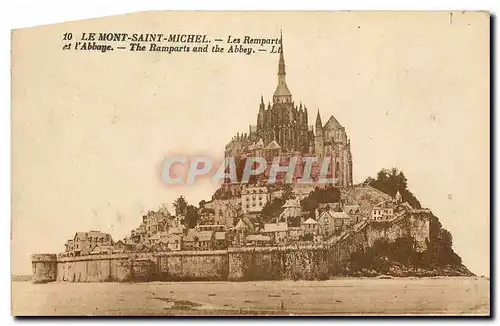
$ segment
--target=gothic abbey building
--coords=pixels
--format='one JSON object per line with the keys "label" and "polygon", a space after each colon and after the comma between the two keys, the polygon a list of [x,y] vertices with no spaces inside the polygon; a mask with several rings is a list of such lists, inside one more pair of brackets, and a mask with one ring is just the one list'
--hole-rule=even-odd
{"label": "gothic abbey building", "polygon": [[332,115],[324,125],[323,124],[318,110],[314,127],[308,123],[308,111],[306,106],[301,104],[297,105],[292,99],[292,95],[286,83],[286,69],[283,50],[283,42],[279,52],[278,75],[278,84],[274,93],[272,103],[265,104],[262,95],[259,107],[256,124],[249,127],[249,133],[238,134],[225,146],[225,157],[233,157],[241,159],[251,156],[259,156],[270,158],[278,156],[282,157],[297,156],[317,156],[321,163],[325,157],[330,161],[331,176],[334,172],[337,187],[346,187],[352,185],[352,159],[350,145],[345,129]]}

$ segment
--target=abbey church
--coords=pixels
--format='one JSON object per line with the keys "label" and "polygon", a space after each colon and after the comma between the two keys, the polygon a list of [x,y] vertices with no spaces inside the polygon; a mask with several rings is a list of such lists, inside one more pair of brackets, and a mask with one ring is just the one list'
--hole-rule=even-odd
{"label": "abbey church", "polygon": [[244,158],[250,156],[258,156],[269,157],[278,156],[282,157],[293,156],[315,156],[322,160],[326,158],[331,159],[330,165],[336,180],[336,187],[346,187],[352,185],[352,159],[350,145],[345,129],[332,115],[323,126],[319,110],[318,109],[314,127],[308,123],[308,108],[304,105],[295,103],[286,82],[286,73],[282,37],[281,38],[281,47],[279,52],[278,73],[278,83],[271,102],[266,105],[263,96],[261,98],[256,121],[256,125],[250,125],[248,133],[238,134],[225,146],[225,157]]}

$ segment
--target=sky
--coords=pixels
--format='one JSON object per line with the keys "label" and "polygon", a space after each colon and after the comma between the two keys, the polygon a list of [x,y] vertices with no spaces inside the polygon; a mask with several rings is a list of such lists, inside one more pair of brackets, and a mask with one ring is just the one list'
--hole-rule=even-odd
{"label": "sky", "polygon": [[63,51],[63,34],[70,32],[77,38],[82,32],[169,33],[194,33],[225,39],[229,36],[278,37],[282,29],[288,85],[294,100],[307,106],[311,126],[319,108],[323,123],[332,115],[344,126],[351,143],[354,182],[361,182],[384,168],[396,167],[405,173],[410,189],[424,206],[431,209],[453,236],[454,248],[472,272],[489,276],[489,238],[490,204],[489,181],[489,16],[484,13],[325,12],[203,13],[144,12],[132,14],[14,30],[12,39],[12,273],[28,275],[31,271],[30,254],[37,252],[58,252],[64,250],[64,243],[78,231],[95,230],[111,233],[116,240],[128,235],[130,230],[138,226],[144,213],[165,203],[173,212],[172,203],[182,193],[192,205],[210,198],[217,186],[205,180],[189,187],[166,186],[161,181],[159,172],[163,159],[170,155],[207,155],[222,159],[225,144],[237,133],[247,132],[250,124],[256,124],[261,94],[268,103],[276,87],[278,56],[267,52],[257,52],[251,55],[224,53],[164,53],[115,51],[107,53]]}

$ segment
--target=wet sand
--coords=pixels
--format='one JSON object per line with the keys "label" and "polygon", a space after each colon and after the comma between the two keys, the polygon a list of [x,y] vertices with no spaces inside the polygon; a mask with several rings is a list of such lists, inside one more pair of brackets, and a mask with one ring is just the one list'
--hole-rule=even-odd
{"label": "wet sand", "polygon": [[490,314],[490,280],[483,278],[450,277],[446,278],[401,278],[389,279],[353,278],[318,281],[206,282],[159,282],[126,284],[118,283],[61,283],[33,284],[29,282],[12,282],[12,313],[17,316],[40,315],[97,315],[101,316],[140,315],[349,315],[418,315],[422,314],[443,315],[479,315],[486,316]]}

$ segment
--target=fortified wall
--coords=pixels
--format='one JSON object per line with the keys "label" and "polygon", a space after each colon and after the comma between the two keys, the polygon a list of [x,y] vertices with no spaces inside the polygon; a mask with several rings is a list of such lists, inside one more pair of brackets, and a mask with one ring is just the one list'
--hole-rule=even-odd
{"label": "fortified wall", "polygon": [[372,246],[377,239],[385,238],[391,241],[402,236],[410,236],[414,238],[418,248],[424,249],[429,235],[429,223],[430,211],[416,211],[390,222],[365,222],[356,227],[354,231],[344,235],[335,242],[319,244],[258,247],[233,247],[226,250],[206,251],[189,251],[100,255],[58,258],[55,254],[36,254],[32,256],[33,274],[33,282],[42,283],[55,281],[66,282],[130,282],[153,281],[237,281],[264,280],[301,279],[311,280],[324,279],[341,274],[345,264],[349,259],[352,252]]}

